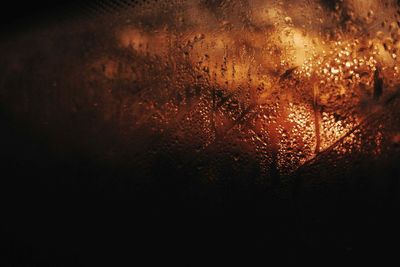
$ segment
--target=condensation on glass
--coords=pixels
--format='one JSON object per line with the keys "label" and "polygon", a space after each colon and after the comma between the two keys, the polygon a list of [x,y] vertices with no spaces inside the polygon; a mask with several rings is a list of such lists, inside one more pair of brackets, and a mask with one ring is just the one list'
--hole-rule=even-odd
{"label": "condensation on glass", "polygon": [[192,178],[208,183],[236,177],[258,184],[272,185],[290,183],[301,173],[315,180],[325,177],[339,177],[361,159],[371,160],[388,158],[397,153],[400,141],[399,86],[400,11],[396,1],[361,0],[328,1],[306,0],[291,1],[233,0],[149,1],[108,14],[100,14],[76,23],[49,25],[48,29],[27,32],[3,44],[1,88],[1,102],[9,111],[22,117],[32,131],[49,137],[58,149],[74,149],[105,162],[121,162],[135,166],[143,177],[154,172],[154,167],[162,161],[169,166],[174,166],[174,173],[190,173]]}

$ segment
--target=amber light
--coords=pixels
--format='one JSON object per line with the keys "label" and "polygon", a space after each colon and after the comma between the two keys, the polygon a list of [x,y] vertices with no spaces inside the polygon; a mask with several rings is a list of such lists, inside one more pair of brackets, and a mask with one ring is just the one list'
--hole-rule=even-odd
{"label": "amber light", "polygon": [[[51,96],[40,98],[31,84],[17,92],[23,92],[19,98],[9,91],[5,102],[15,111],[31,115],[39,131],[45,132],[61,121],[74,133],[66,137],[75,140],[80,134],[89,140],[76,146],[85,151],[95,150],[101,157],[110,160],[128,155],[147,155],[150,150],[149,163],[161,152],[174,154],[177,149],[200,159],[204,155],[224,153],[234,162],[255,161],[262,172],[271,175],[292,175],[300,168],[318,160],[328,153],[340,158],[359,155],[373,160],[398,143],[399,130],[396,122],[389,122],[395,115],[400,82],[397,56],[400,45],[400,23],[397,4],[392,1],[339,1],[333,7],[314,0],[309,6],[302,1],[285,2],[275,1],[237,1],[221,6],[213,2],[193,0],[172,5],[159,5],[146,4],[110,15],[105,15],[93,22],[71,26],[69,31],[59,31],[76,37],[65,52],[83,54],[74,61],[56,53],[57,45],[47,40],[57,40],[59,36],[37,40],[31,36],[26,37],[30,45],[35,40],[40,44],[36,48],[46,60],[40,61],[34,52],[30,55],[10,58],[13,73],[24,72],[26,58],[36,58],[30,64],[35,71],[29,81],[38,86],[49,85],[42,92]],[[99,128],[105,129],[106,141],[90,138]],[[81,132],[75,123],[95,118],[89,123],[80,123],[85,130]],[[198,172],[219,172],[201,165]],[[190,160],[175,159],[183,166]],[[393,114],[389,121],[384,118],[385,114]],[[65,68],[57,72],[53,66]],[[237,169],[246,169],[238,163]],[[41,101],[30,101],[37,98]]]}
{"label": "amber light", "polygon": [[[285,173],[294,171],[300,166],[315,159],[319,154],[332,150],[339,154],[355,153],[362,150],[364,139],[360,126],[371,117],[385,109],[387,101],[398,93],[399,78],[397,56],[399,27],[395,19],[398,15],[393,6],[386,6],[393,14],[393,18],[380,17],[382,11],[376,1],[348,1],[336,5],[335,11],[323,19],[305,18],[300,12],[295,10],[296,4],[284,10],[280,4],[264,4],[255,0],[250,7],[249,17],[254,20],[255,28],[248,30],[239,27],[243,22],[237,18],[223,19],[213,18],[218,25],[214,30],[201,20],[210,15],[201,5],[188,7],[186,15],[177,15],[176,22],[157,29],[150,29],[132,24],[117,28],[117,39],[121,48],[135,56],[153,58],[165,64],[165,73],[158,78],[166,80],[167,93],[173,92],[164,103],[147,112],[158,114],[155,131],[163,131],[174,126],[170,121],[171,115],[191,121],[187,108],[182,108],[182,103],[201,112],[201,124],[195,138],[199,138],[199,146],[206,149],[234,131],[245,131],[250,137],[245,142],[249,146],[260,147],[268,159],[265,168],[270,168],[272,163]],[[142,66],[121,73],[121,64],[113,60],[103,60],[106,78],[112,80],[119,79],[127,75],[140,84],[137,77],[144,77]],[[383,125],[375,132],[373,156],[381,152]],[[360,9],[356,16],[343,22],[341,17],[355,9]],[[318,13],[327,14],[325,9],[317,5]],[[346,143],[346,147],[336,145],[342,142]],[[198,95],[191,91],[196,86]],[[190,138],[190,131],[182,134],[188,134],[185,138]],[[306,7],[302,11],[310,12]]]}

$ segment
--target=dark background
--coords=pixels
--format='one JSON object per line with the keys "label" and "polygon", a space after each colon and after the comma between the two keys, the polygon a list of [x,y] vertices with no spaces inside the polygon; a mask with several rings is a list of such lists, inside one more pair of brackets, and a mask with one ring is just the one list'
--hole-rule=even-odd
{"label": "dark background", "polygon": [[[80,155],[54,155],[49,148],[46,140],[29,134],[15,118],[0,107],[1,187],[1,252],[0,265],[5,266],[86,266],[102,264],[118,266],[127,261],[138,264],[143,259],[148,262],[177,260],[188,265],[216,256],[223,259],[223,264],[241,257],[248,266],[254,259],[262,259],[265,265],[274,261],[297,263],[315,261],[323,265],[331,263],[375,263],[380,264],[396,258],[399,248],[397,215],[399,211],[397,195],[385,196],[378,199],[370,195],[372,191],[357,187],[308,196],[301,199],[281,200],[268,196],[252,188],[244,190],[233,185],[226,185],[224,203],[215,198],[206,203],[201,199],[189,199],[180,191],[188,189],[187,185],[182,184],[182,177],[175,177],[176,184],[150,184],[142,188],[132,187],[121,188],[111,184],[105,192],[99,192],[93,183],[96,179],[116,177],[123,180],[129,178],[130,170],[101,165]],[[40,27],[45,24],[91,14],[99,1],[11,1],[1,9],[0,21],[3,38],[32,27]],[[395,181],[399,174],[398,168],[392,164],[384,172],[370,174],[374,179],[381,175],[388,181]],[[159,174],[166,176],[174,172],[173,167],[159,166],[167,172]],[[331,6],[333,1],[325,1]]]}
{"label": "dark background", "polygon": [[84,1],[45,1],[41,0],[39,1],[10,1],[1,9],[0,14],[1,29],[9,33],[16,30],[22,30],[32,26],[38,26],[42,23],[45,23],[58,18],[64,18],[76,14],[76,12],[80,12],[80,3],[84,4]]}

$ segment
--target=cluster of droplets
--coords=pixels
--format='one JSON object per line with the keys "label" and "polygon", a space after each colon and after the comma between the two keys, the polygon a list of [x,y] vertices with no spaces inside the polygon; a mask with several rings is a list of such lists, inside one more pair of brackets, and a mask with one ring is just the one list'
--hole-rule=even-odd
{"label": "cluster of droplets", "polygon": [[304,144],[305,151],[307,151],[306,155],[307,154],[311,154],[311,150],[315,150],[314,145],[315,147],[315,136],[314,138],[315,130],[315,124],[311,110],[311,109],[301,105],[294,105],[293,103],[289,103],[289,110],[288,121],[296,125],[294,129],[293,129],[297,134],[301,136],[301,139]]}
{"label": "cluster of droplets", "polygon": [[323,149],[325,149],[329,147],[355,127],[357,126],[357,122],[345,121],[336,119],[334,115],[323,112],[322,115],[322,120],[321,127],[324,131],[321,131],[321,140],[322,138],[321,147]]}
{"label": "cluster of droplets", "polygon": [[306,161],[313,157],[316,145],[315,138],[315,123],[310,108],[304,105],[296,105],[290,102],[287,109],[288,114],[287,119],[288,124],[280,133],[281,137],[279,142],[280,152],[278,155],[281,168],[287,174],[295,170]]}
{"label": "cluster of droplets", "polygon": [[345,81],[351,83],[356,83],[361,80],[366,74],[369,75],[375,71],[378,62],[377,61],[374,53],[363,53],[358,40],[351,42],[344,42],[340,41],[334,42],[329,46],[326,47],[330,50],[324,50],[319,54],[314,57],[307,60],[304,63],[298,70],[298,74],[307,77],[316,77],[320,84],[337,83]]}

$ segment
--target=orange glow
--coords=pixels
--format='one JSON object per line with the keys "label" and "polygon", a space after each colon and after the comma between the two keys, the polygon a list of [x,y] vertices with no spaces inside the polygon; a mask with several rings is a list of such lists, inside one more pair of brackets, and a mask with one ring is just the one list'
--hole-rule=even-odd
{"label": "orange glow", "polygon": [[[348,143],[347,148],[333,148],[339,155],[361,150],[362,144],[357,127],[372,114],[382,109],[382,100],[396,93],[396,84],[400,84],[398,69],[397,52],[400,47],[400,30],[397,23],[391,23],[378,17],[391,8],[382,8],[377,1],[347,0],[335,8],[335,14],[331,17],[328,11],[316,3],[316,10],[304,9],[297,1],[286,8],[278,3],[271,4],[264,1],[253,1],[249,2],[251,28],[244,27],[237,9],[222,19],[218,19],[204,9],[200,2],[193,1],[190,7],[185,6],[186,14],[175,18],[174,27],[169,24],[150,29],[136,25],[121,26],[117,32],[118,45],[146,62],[147,57],[159,61],[159,67],[169,70],[156,79],[178,91],[177,98],[190,104],[183,96],[188,95],[187,84],[200,86],[205,101],[212,101],[212,106],[207,108],[208,112],[216,112],[208,118],[207,112],[203,113],[214,132],[214,137],[201,146],[206,147],[220,136],[227,134],[235,127],[244,123],[257,135],[257,139],[265,146],[281,169],[294,169],[341,142]],[[178,116],[182,111],[177,104],[169,103],[161,108],[153,107],[159,118],[167,118],[171,114]],[[344,9],[351,18],[353,8],[355,17],[344,26],[334,26]],[[108,78],[114,77],[118,67],[111,59],[105,66],[104,75]],[[374,140],[378,147],[383,143],[380,131]],[[158,119],[166,124],[162,129],[169,127],[167,120]],[[315,21],[315,12],[321,14],[321,18]],[[133,77],[145,76],[138,71]],[[208,22],[213,22],[215,27],[210,27]]]}

